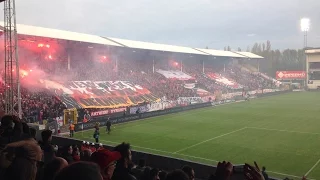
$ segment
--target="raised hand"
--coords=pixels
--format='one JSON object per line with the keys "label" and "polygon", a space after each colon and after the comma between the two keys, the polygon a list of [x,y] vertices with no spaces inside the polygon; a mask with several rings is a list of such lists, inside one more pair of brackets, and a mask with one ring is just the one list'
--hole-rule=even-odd
{"label": "raised hand", "polygon": [[244,176],[245,176],[247,180],[265,180],[259,167],[255,161],[254,163],[255,167],[252,166],[246,163],[244,167]]}
{"label": "raised hand", "polygon": [[224,160],[221,164],[221,162],[218,163],[215,175],[215,178],[221,180],[226,180],[230,179],[231,176],[233,172],[233,165],[229,162],[225,162]]}

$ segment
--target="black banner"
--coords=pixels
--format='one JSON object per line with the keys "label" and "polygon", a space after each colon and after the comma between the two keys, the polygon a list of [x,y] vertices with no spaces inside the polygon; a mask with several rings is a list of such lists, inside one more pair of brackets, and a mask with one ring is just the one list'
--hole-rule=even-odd
{"label": "black banner", "polygon": [[[120,117],[114,117],[110,119],[110,120],[112,124],[116,124],[126,122],[152,117],[157,116],[184,111],[206,107],[211,106],[211,105],[210,101],[209,103],[195,104],[187,106],[177,107],[163,110],[150,112],[133,115],[131,115]],[[97,122],[99,122],[101,127],[106,125],[106,119],[104,118],[98,118],[100,119],[96,119],[87,123],[79,123],[75,125],[75,131],[87,130],[88,129],[94,128]]]}

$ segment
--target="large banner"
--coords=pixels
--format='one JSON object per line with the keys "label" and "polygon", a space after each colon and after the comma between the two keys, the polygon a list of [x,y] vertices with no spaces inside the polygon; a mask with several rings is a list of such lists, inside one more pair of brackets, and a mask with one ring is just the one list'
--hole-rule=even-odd
{"label": "large banner", "polygon": [[167,78],[168,79],[186,80],[194,79],[193,77],[183,72],[179,71],[170,71],[158,69],[158,70],[155,71],[160,74],[161,74]]}
{"label": "large banner", "polygon": [[273,84],[274,82],[276,86],[279,87],[281,84],[281,82],[275,79],[270,77],[263,73],[258,72],[254,72],[254,74],[259,75],[268,80],[273,81]]}
{"label": "large banner", "polygon": [[155,102],[161,100],[153,94],[147,89],[136,84],[132,83],[128,81],[71,81],[63,83],[58,83],[53,81],[47,80],[39,80],[47,89],[54,91],[64,104],[69,108],[116,108],[128,106],[146,102]]}
{"label": "large banner", "polygon": [[207,73],[206,75],[211,79],[215,81],[216,81],[217,84],[223,85],[229,87],[229,88],[238,89],[242,88],[242,86],[236,82],[232,80],[222,76],[216,73]]}
{"label": "large banner", "polygon": [[281,80],[302,80],[306,78],[306,72],[304,71],[277,71],[276,74],[276,79]]}
{"label": "large banner", "polygon": [[130,107],[130,114],[136,114],[148,112],[149,110],[147,105],[144,105],[140,106]]}
{"label": "large banner", "polygon": [[122,112],[125,112],[126,110],[126,108],[119,108],[115,109],[109,109],[100,111],[92,112],[91,111],[91,115],[92,117],[97,116],[101,116],[111,114]]}
{"label": "large banner", "polygon": [[201,97],[179,97],[178,100],[179,104],[190,104],[203,103],[203,101]]}

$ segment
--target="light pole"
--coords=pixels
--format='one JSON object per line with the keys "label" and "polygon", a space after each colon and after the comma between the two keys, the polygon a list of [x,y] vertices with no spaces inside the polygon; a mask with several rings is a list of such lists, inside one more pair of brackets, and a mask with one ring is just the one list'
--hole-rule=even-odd
{"label": "light pole", "polygon": [[304,32],[304,48],[308,47],[307,46],[307,38],[308,32],[310,28],[310,19],[306,18],[302,18],[300,22],[301,31]]}
{"label": "light pole", "polygon": [[[307,42],[308,44],[308,40],[307,38],[308,32],[310,28],[310,19],[308,18],[302,18],[300,21],[300,23],[301,31],[304,32],[304,50],[306,49],[308,45]],[[303,69],[307,74],[307,59],[305,59],[305,62],[303,64]],[[306,86],[306,82],[308,77],[308,74],[307,77],[304,81],[304,87]]]}

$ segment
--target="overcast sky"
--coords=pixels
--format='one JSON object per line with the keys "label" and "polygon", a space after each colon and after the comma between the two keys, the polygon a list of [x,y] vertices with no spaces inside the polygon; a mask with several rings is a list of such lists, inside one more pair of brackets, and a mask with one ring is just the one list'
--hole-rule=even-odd
{"label": "overcast sky", "polygon": [[17,12],[17,23],[73,31],[111,37],[123,38],[127,39],[170,44],[203,48],[207,46],[210,48],[221,49],[225,46],[229,45],[233,48],[241,47],[244,50],[248,45],[252,48],[253,42],[263,42],[270,39],[273,48],[299,48],[303,46],[303,34],[300,30],[299,23],[300,18],[307,17],[311,19],[311,28],[309,34],[309,46],[320,47],[320,0],[16,0]]}

